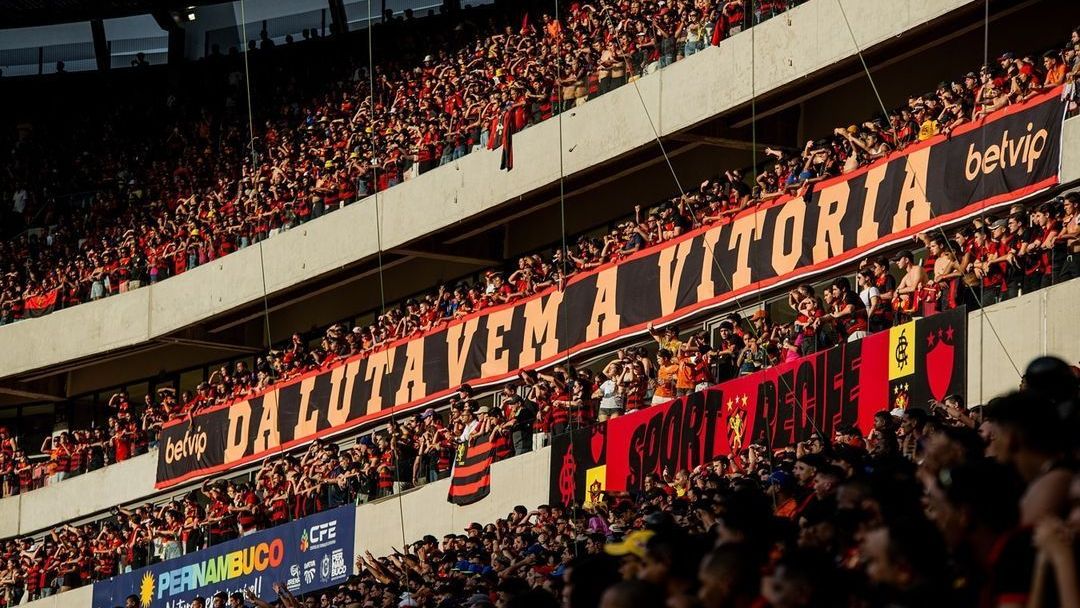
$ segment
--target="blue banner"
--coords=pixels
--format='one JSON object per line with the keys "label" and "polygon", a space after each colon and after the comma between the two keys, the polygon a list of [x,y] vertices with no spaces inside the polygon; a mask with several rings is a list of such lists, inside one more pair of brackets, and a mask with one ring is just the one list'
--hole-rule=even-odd
{"label": "blue banner", "polygon": [[234,593],[250,589],[261,599],[268,601],[276,599],[272,583],[280,583],[296,594],[310,592],[345,582],[353,571],[356,507],[345,506],[301,519],[115,577],[93,584],[93,608],[111,608],[124,605],[126,596],[135,595],[141,608],[188,608],[195,597],[201,596],[208,599],[216,592]]}

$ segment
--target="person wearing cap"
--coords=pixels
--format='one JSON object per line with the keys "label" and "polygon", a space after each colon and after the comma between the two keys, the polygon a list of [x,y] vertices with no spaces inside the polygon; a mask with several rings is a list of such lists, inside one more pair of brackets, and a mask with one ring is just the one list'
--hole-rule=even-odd
{"label": "person wearing cap", "polygon": [[467,598],[462,605],[471,608],[492,608],[495,607],[488,595],[481,593],[475,593]]}
{"label": "person wearing cap", "polygon": [[660,349],[666,350],[673,354],[677,354],[682,346],[682,342],[678,337],[677,331],[675,325],[667,325],[661,330],[657,330],[651,321],[647,324],[647,330],[653,338],[658,344]]}
{"label": "person wearing cap", "polygon": [[766,492],[774,501],[776,505],[774,514],[779,517],[793,520],[797,514],[799,504],[796,480],[788,473],[779,469],[771,473],[766,483]]}
{"label": "person wearing cap", "polygon": [[988,229],[991,237],[987,240],[995,249],[985,261],[989,264],[994,265],[993,269],[1004,283],[1000,296],[1002,301],[1019,295],[1023,282],[1023,273],[1018,263],[1022,255],[1027,230],[1025,226],[1025,215],[1021,212],[1014,212],[1006,219],[1002,219],[991,222]]}
{"label": "person wearing cap", "polygon": [[979,296],[979,305],[988,306],[997,302],[1006,296],[1007,286],[1005,280],[1005,273],[1007,266],[1013,258],[1013,254],[992,238],[990,228],[982,227],[974,230],[972,239],[973,267],[975,274],[981,281],[981,292]]}
{"label": "person wearing cap", "polygon": [[1041,205],[1032,212],[1032,231],[1037,233],[1037,246],[1041,270],[1041,282],[1039,286],[1031,285],[1035,289],[1049,287],[1060,280],[1059,274],[1066,261],[1065,249],[1057,244],[1062,231],[1063,225],[1060,216],[1061,209],[1055,205],[1055,200]]}
{"label": "person wearing cap", "polygon": [[620,540],[607,543],[604,547],[605,554],[623,558],[620,568],[620,572],[625,580],[631,580],[636,578],[646,554],[646,544],[657,533],[652,530],[635,530],[627,534]]}

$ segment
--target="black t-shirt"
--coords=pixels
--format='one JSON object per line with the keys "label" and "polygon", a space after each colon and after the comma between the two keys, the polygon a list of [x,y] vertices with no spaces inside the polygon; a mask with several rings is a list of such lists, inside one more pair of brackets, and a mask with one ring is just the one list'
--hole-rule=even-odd
{"label": "black t-shirt", "polygon": [[527,399],[522,399],[514,412],[514,430],[526,432],[531,430],[536,420],[538,408],[536,403]]}

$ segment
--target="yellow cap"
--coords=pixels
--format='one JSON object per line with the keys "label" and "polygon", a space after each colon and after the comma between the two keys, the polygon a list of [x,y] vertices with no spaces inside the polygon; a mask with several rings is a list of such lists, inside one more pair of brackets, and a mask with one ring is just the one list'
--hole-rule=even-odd
{"label": "yellow cap", "polygon": [[621,542],[609,543],[605,545],[605,552],[610,555],[617,556],[634,555],[640,558],[645,557],[645,548],[647,543],[653,536],[655,532],[651,530],[638,530],[628,533]]}

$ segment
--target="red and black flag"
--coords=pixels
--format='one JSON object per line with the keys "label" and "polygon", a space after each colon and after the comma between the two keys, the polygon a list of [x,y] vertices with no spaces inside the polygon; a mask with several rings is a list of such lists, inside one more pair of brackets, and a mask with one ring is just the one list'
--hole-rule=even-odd
{"label": "red and black flag", "polygon": [[48,314],[54,311],[57,307],[59,300],[60,289],[58,288],[41,295],[26,297],[24,300],[24,307],[25,313],[28,317],[35,318]]}
{"label": "red and black flag", "polygon": [[449,502],[462,506],[472,504],[485,498],[490,492],[491,474],[490,469],[494,454],[493,443],[487,435],[481,438],[475,438],[470,443],[460,447],[453,469],[448,497]]}
{"label": "red and black flag", "polygon": [[502,116],[502,126],[501,139],[502,155],[500,169],[509,171],[513,169],[514,160],[513,155],[513,146],[512,139],[514,127],[513,114],[513,109],[508,109]]}

